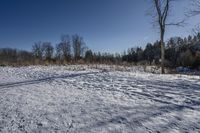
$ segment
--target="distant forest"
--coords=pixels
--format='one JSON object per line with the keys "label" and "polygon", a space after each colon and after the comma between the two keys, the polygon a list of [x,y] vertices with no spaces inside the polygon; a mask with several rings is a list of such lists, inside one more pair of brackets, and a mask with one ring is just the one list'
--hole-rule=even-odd
{"label": "distant forest", "polygon": [[[78,35],[63,35],[59,44],[54,47],[50,42],[40,42],[34,43],[32,47],[32,51],[27,51],[9,48],[0,48],[0,65],[2,66],[11,65],[15,66],[30,65],[34,65],[65,64],[73,64],[77,63],[79,64],[90,63],[109,64],[128,65],[126,64],[133,65],[160,65],[161,49],[159,40],[154,43],[147,43],[145,48],[138,47],[130,48],[122,53],[118,53],[114,54],[106,53],[94,52],[87,47],[82,37]],[[171,38],[164,44],[166,45],[165,50],[165,67],[174,68],[180,66],[190,67],[194,68],[198,68],[200,65],[200,33],[196,34],[198,35],[185,37],[186,38],[176,37]]]}

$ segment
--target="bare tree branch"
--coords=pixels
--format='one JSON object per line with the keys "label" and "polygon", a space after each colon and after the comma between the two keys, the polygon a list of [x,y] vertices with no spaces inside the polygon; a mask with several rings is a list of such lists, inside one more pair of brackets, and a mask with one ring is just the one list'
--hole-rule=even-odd
{"label": "bare tree branch", "polygon": [[200,0],[192,0],[191,3],[191,8],[186,14],[187,17],[193,17],[199,15],[200,15]]}
{"label": "bare tree branch", "polygon": [[[188,18],[194,17],[200,15],[200,0],[191,0],[191,6],[189,10],[189,11],[184,15]],[[200,24],[197,24],[192,30],[194,34],[198,34],[200,31]]]}
{"label": "bare tree branch", "polygon": [[200,24],[197,24],[192,30],[192,31],[196,36],[199,32],[200,34]]}
{"label": "bare tree branch", "polygon": [[173,22],[169,23],[166,23],[166,26],[173,26],[184,27],[186,23],[185,24],[185,20],[182,20],[182,21],[174,23]]}

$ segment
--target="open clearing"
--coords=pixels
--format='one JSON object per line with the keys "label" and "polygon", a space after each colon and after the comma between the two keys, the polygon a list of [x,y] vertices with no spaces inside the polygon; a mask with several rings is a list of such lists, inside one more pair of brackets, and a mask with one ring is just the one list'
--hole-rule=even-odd
{"label": "open clearing", "polygon": [[139,71],[124,72],[116,71],[104,71],[96,69],[76,69],[80,66],[31,66],[18,68],[6,67],[0,67],[0,132],[54,132],[84,132],[86,133],[91,132],[95,133],[106,132],[118,133],[149,132],[200,132],[200,78],[196,76],[150,74]]}

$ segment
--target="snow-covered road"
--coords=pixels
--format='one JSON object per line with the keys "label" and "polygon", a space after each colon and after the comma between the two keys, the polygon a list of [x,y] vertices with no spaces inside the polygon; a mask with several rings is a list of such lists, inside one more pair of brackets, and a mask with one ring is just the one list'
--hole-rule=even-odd
{"label": "snow-covered road", "polygon": [[82,132],[105,133],[109,132],[116,133],[130,133],[137,132],[141,133],[152,132],[156,132],[160,133],[169,132],[173,133],[178,132],[200,132],[200,78],[196,76],[164,75],[146,73],[137,71],[133,72],[106,71],[91,69],[74,70],[69,67],[61,66],[32,66],[30,67],[13,68],[11,67],[0,67],[0,132],[6,133],[7,132],[48,132],[68,132],[77,133]]}

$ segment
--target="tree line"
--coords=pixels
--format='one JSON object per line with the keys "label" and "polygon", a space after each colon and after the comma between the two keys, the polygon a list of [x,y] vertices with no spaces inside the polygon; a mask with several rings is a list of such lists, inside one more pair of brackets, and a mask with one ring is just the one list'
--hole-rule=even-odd
{"label": "tree line", "polygon": [[[165,54],[165,60],[164,65],[165,67],[174,68],[180,66],[188,67],[197,68],[200,66],[200,33],[196,34],[198,35],[193,36],[193,37],[189,35],[190,36],[182,38],[180,37],[174,37],[170,38],[167,42],[164,42],[165,48],[164,50]],[[135,48],[132,48],[128,50],[126,55],[122,56],[122,60],[125,61],[136,64],[161,65],[161,44],[158,40],[154,43],[147,43],[146,47],[143,49],[139,47]]]}
{"label": "tree line", "polygon": [[40,42],[42,41],[35,43],[32,47],[32,52],[34,59],[36,62],[36,63],[40,62],[41,63],[45,61],[45,62],[52,63],[66,63],[76,62],[80,60],[84,57],[84,54],[87,49],[87,48],[83,39],[83,38],[78,35],[68,36],[70,35],[62,35],[61,38],[61,42],[55,46],[55,49],[53,46],[50,42]]}
{"label": "tree line", "polygon": [[[109,53],[94,52],[87,47],[82,36],[76,35],[68,36],[70,35],[62,35],[60,43],[54,46],[51,42],[42,42],[40,41],[33,44],[31,52],[27,51],[8,48],[0,48],[0,65],[36,65],[40,64],[42,65],[47,64],[45,65],[52,64],[65,64],[84,63],[105,64],[132,65],[161,65],[161,44],[159,40],[153,43],[147,43],[145,48],[137,47],[130,48],[122,53],[117,53],[113,54]],[[165,67],[174,68],[180,66],[190,67],[197,68],[200,66],[200,33],[196,34],[198,35],[193,36],[189,36],[184,38],[178,37],[173,37],[163,43],[166,45],[165,50],[165,61],[164,63]]]}

